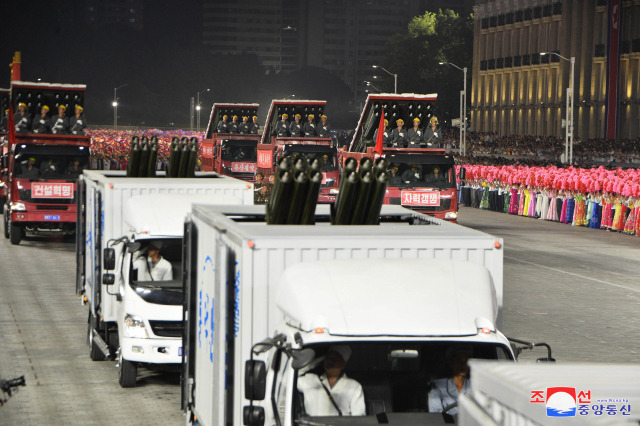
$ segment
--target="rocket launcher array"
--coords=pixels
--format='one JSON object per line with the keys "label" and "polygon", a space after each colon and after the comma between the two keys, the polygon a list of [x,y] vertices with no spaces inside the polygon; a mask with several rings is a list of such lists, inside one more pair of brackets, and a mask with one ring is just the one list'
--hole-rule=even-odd
{"label": "rocket launcher array", "polygon": [[[150,139],[145,136],[141,139],[137,136],[133,136],[131,143],[131,147],[127,167],[127,177],[156,177],[156,166],[158,155],[158,139],[155,135]],[[196,137],[188,138],[183,136],[182,140],[174,136],[171,143],[167,177],[191,177],[195,176],[195,166],[197,161],[198,147],[198,141]]]}

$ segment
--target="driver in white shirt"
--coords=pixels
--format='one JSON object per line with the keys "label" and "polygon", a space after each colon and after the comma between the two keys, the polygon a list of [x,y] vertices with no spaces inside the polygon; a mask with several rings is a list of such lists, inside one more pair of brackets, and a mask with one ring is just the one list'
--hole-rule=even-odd
{"label": "driver in white shirt", "polygon": [[298,378],[298,390],[304,394],[304,404],[307,414],[311,416],[365,416],[365,403],[362,387],[357,381],[347,377],[343,371],[351,354],[351,348],[347,345],[334,345],[329,348],[324,360],[324,372],[321,376],[309,372]]}
{"label": "driver in white shirt", "polygon": [[159,255],[162,248],[162,241],[153,240],[147,248],[147,256],[141,253],[137,252],[139,254],[133,263],[133,269],[138,271],[137,281],[169,281],[173,279],[172,268],[171,263]]}

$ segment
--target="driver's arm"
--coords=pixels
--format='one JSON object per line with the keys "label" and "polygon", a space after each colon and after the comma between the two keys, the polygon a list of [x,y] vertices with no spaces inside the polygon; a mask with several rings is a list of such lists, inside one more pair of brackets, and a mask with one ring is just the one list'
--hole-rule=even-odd
{"label": "driver's arm", "polygon": [[362,416],[366,415],[366,410],[364,396],[362,386],[358,384],[357,388],[354,392],[351,399],[350,404],[351,416]]}
{"label": "driver's arm", "polygon": [[430,413],[441,413],[444,408],[442,398],[442,392],[434,383],[434,387],[430,391],[428,397],[428,404]]}

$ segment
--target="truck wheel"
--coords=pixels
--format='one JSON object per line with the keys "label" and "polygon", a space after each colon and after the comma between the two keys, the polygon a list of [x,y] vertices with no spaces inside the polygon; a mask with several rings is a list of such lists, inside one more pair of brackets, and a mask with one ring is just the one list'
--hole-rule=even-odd
{"label": "truck wheel", "polygon": [[135,364],[122,358],[122,348],[118,352],[118,362],[119,366],[118,370],[119,376],[119,382],[122,388],[133,387],[136,385],[137,373],[137,368]]}
{"label": "truck wheel", "polygon": [[10,239],[11,244],[15,245],[19,245],[22,239],[23,235],[23,228],[19,225],[12,223],[10,223],[10,229],[9,233]]}

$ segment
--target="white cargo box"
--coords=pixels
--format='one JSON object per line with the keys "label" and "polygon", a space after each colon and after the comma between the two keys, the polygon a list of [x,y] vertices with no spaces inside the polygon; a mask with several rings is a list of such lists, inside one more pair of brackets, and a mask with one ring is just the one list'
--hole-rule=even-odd
{"label": "white cargo box", "polygon": [[555,424],[588,425],[614,425],[637,424],[640,419],[640,364],[573,363],[513,363],[479,360],[470,360],[470,391],[459,399],[458,424],[465,426],[516,425],[522,426]]}
{"label": "white cargo box", "polygon": [[[109,240],[131,235],[137,232],[145,232],[150,234],[155,230],[162,229],[160,237],[172,234],[182,236],[184,213],[190,208],[182,206],[181,213],[177,214],[174,221],[169,222],[165,221],[163,227],[153,226],[164,221],[159,219],[161,215],[164,219],[171,212],[175,212],[180,200],[190,200],[204,203],[225,201],[225,204],[253,204],[253,184],[213,173],[197,173],[195,178],[167,178],[162,171],[157,178],[128,178],[125,171],[107,171],[85,170],[79,181],[80,205],[84,205],[84,213],[78,220],[78,239],[84,243],[77,246],[77,275],[76,290],[78,294],[84,294],[91,305],[91,313],[96,315],[96,301],[94,296],[99,290],[102,274],[102,252]],[[148,223],[140,226],[128,211],[136,204],[146,204],[145,209],[153,208],[153,196],[172,196],[175,203],[167,208],[167,214],[153,216],[148,213]],[[116,297],[103,288],[100,314],[104,321],[114,321],[115,311],[113,307]]]}
{"label": "white cargo box", "polygon": [[482,232],[433,218],[397,206],[383,206],[381,214],[385,218],[379,226],[338,226],[328,225],[328,206],[318,206],[315,225],[266,225],[264,221],[264,206],[212,206],[194,205],[191,217],[191,252],[186,296],[190,331],[195,338],[194,347],[187,348],[191,370],[197,370],[197,382],[193,391],[193,411],[201,424],[210,425],[224,424],[226,412],[228,422],[242,425],[241,408],[244,398],[240,384],[244,383],[244,360],[249,359],[252,345],[270,336],[283,318],[276,304],[281,276],[289,266],[308,261],[363,259],[441,259],[471,262],[489,269],[495,290],[496,318],[489,318],[500,328],[501,322],[503,283],[503,259],[502,240]]}

